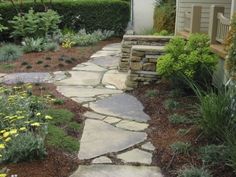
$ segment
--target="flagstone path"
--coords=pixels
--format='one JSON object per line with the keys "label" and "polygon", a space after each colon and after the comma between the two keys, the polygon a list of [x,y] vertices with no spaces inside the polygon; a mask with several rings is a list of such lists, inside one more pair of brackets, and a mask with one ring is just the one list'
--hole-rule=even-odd
{"label": "flagstone path", "polygon": [[78,155],[79,158],[84,165],[80,165],[78,169],[71,177],[163,177],[158,167],[152,166],[152,158],[155,148],[148,139],[147,134],[149,116],[143,111],[144,107],[136,98],[124,92],[126,88],[125,83],[127,74],[118,72],[117,68],[120,58],[120,44],[112,44],[105,47],[100,51],[91,56],[90,61],[78,65],[68,72],[40,73],[18,73],[5,75],[0,73],[0,81],[8,84],[20,82],[44,82],[55,83],[57,86],[57,90],[65,96],[70,98],[86,107],[91,109],[84,114],[85,120],[83,132],[80,144],[80,149]]}

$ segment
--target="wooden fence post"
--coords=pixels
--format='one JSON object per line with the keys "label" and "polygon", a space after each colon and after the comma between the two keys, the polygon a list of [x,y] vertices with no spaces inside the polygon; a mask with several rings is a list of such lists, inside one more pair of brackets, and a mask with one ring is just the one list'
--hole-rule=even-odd
{"label": "wooden fence post", "polygon": [[198,33],[200,32],[201,22],[202,7],[200,6],[193,5],[192,8],[191,20],[190,33]]}
{"label": "wooden fence post", "polygon": [[222,6],[212,5],[210,10],[209,27],[209,31],[208,33],[210,37],[210,40],[211,44],[215,44],[217,43],[216,38],[217,34],[218,20],[218,13],[224,13],[224,9],[226,9]]}

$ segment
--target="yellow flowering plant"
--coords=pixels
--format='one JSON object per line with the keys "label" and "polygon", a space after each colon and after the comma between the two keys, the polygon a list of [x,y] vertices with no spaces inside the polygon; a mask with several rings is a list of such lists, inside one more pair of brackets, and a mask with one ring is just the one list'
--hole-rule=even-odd
{"label": "yellow flowering plant", "polygon": [[[27,84],[20,87],[16,86],[11,88],[4,87],[0,87],[0,147],[0,163],[2,160],[3,156],[5,157],[9,147],[17,138],[15,137],[28,135],[28,139],[33,140],[32,136],[40,137],[37,142],[43,147],[41,142],[45,135],[47,126],[47,122],[54,118],[50,116],[45,114],[45,110],[47,109],[46,105],[47,99],[39,97],[32,95],[31,88],[32,90],[32,85]],[[32,134],[27,134],[30,132]]]}

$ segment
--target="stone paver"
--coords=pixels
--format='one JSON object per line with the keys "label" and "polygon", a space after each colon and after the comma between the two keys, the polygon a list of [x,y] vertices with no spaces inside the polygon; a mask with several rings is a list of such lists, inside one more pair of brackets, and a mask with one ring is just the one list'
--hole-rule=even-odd
{"label": "stone paver", "polygon": [[117,124],[116,123],[116,127],[117,127],[129,130],[136,131],[141,131],[145,130],[148,126],[148,124],[144,123],[140,123],[132,121],[124,120],[122,121]]}
{"label": "stone paver", "polygon": [[100,50],[102,51],[99,51],[92,55],[91,58],[103,57],[112,56],[118,56],[120,53],[120,51],[116,51],[106,50],[108,51],[104,50]]}
{"label": "stone paver", "polygon": [[72,100],[78,103],[85,103],[89,102],[96,101],[96,98],[86,97],[75,97],[70,99],[72,99]]}
{"label": "stone paver", "polygon": [[106,117],[103,115],[98,114],[93,112],[88,112],[90,111],[86,112],[83,116],[87,118],[98,119],[102,120],[103,119]]}
{"label": "stone paver", "polygon": [[17,73],[9,74],[4,76],[2,82],[7,84],[11,84],[22,83],[46,83],[53,82],[53,78],[52,77],[49,73],[36,72],[34,73]]}
{"label": "stone paver", "polygon": [[104,119],[104,121],[110,124],[113,124],[118,122],[122,120],[114,117],[108,117]]}
{"label": "stone paver", "polygon": [[93,97],[101,95],[114,94],[118,94],[123,92],[120,90],[111,89],[103,88],[95,88],[75,86],[59,86],[58,85],[57,90],[67,97],[82,97],[80,98],[89,97]]}
{"label": "stone paver", "polygon": [[119,72],[116,70],[111,70],[107,72],[106,72],[103,77],[102,84],[107,85],[114,85],[116,88],[121,90],[126,88],[125,82],[127,77],[127,73],[123,73]]}
{"label": "stone paver", "polygon": [[60,85],[71,85],[90,86],[94,86],[99,84],[102,77],[102,74],[97,72],[78,71],[71,71],[69,72],[71,76],[71,77],[62,81],[57,84]]}
{"label": "stone paver", "polygon": [[90,104],[91,109],[99,113],[101,113],[117,117],[120,117],[126,119],[133,120],[141,122],[147,122],[150,118],[148,115],[143,112],[143,107],[141,103],[134,97],[130,95],[126,94],[119,94],[94,102]]}
{"label": "stone paver", "polygon": [[157,167],[136,166],[130,166],[112,165],[93,165],[89,166],[80,166],[78,170],[73,174],[72,173],[71,177],[163,177],[161,173],[160,174],[160,169]]}
{"label": "stone paver", "polygon": [[149,143],[145,143],[145,144],[141,146],[141,148],[146,150],[153,151],[155,150],[155,148],[151,142],[147,142]]}
{"label": "stone paver", "polygon": [[132,150],[118,155],[117,157],[123,161],[123,162],[128,163],[139,163],[146,164],[150,165],[152,162],[152,154],[138,149],[134,149]]}
{"label": "stone paver", "polygon": [[110,44],[102,48],[102,50],[111,51],[121,51],[121,43],[113,43],[115,44]]}
{"label": "stone paver", "polygon": [[98,72],[102,72],[107,71],[106,69],[99,66],[90,62],[85,63],[80,65],[78,65],[71,70],[84,71],[89,71]]}
{"label": "stone paver", "polygon": [[119,63],[120,57],[108,56],[104,57],[97,57],[91,60],[90,62],[91,62],[98,65],[102,67],[109,68],[113,67],[117,67]]}
{"label": "stone paver", "polygon": [[105,164],[112,163],[111,159],[107,158],[109,157],[102,156],[102,157],[97,158],[93,160],[92,159],[92,164],[104,164],[107,163]]}
{"label": "stone paver", "polygon": [[65,79],[69,77],[69,75],[68,77],[69,73],[62,71],[57,71],[53,73],[53,80],[56,81],[60,81]]}
{"label": "stone paver", "polygon": [[133,132],[122,130],[111,125],[98,120],[86,119],[85,124],[81,141],[81,145],[79,153],[79,159],[83,160],[84,159],[90,159],[108,153],[114,152],[118,152],[127,148],[131,147],[136,144],[144,141],[147,137],[146,133],[138,132]]}

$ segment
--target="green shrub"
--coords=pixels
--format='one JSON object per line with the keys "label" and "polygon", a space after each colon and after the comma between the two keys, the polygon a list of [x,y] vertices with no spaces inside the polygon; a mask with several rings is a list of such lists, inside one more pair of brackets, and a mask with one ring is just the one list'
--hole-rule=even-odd
{"label": "green shrub", "polygon": [[68,122],[67,129],[69,130],[78,131],[76,132],[80,131],[81,127],[81,125],[79,123],[75,122],[70,122],[69,124]]}
{"label": "green shrub", "polygon": [[52,119],[51,124],[58,125],[58,126],[62,125],[62,126],[66,124],[72,120],[74,116],[74,112],[73,114],[71,111],[64,109],[50,109],[46,111],[47,114],[53,117],[53,121]]}
{"label": "green shrub", "polygon": [[162,31],[155,33],[154,34],[154,35],[159,36],[167,36],[172,35],[166,30],[162,30]]}
{"label": "green shrub", "polygon": [[68,136],[65,132],[65,131],[53,125],[49,125],[48,127],[47,144],[56,148],[64,150],[70,153],[73,153],[78,151],[79,149],[79,143],[78,139]]}
{"label": "green shrub", "polygon": [[226,149],[227,148],[223,145],[217,145],[211,144],[213,145],[209,145],[202,147],[200,147],[199,151],[201,160],[202,160],[204,164],[213,165],[219,164],[225,161]]}
{"label": "green shrub", "polygon": [[44,45],[44,50],[47,51],[54,51],[58,50],[59,46],[58,43],[54,42],[46,42]]}
{"label": "green shrub", "polygon": [[48,41],[43,38],[28,38],[28,37],[24,39],[22,43],[24,52],[28,53],[31,52],[35,52],[50,51],[54,51],[58,48],[58,44],[55,42]]}
{"label": "green shrub", "polygon": [[175,3],[164,2],[166,3],[157,4],[156,8],[155,6],[154,19],[154,29],[158,32],[162,32],[160,31],[166,30],[170,32],[170,33],[174,33],[175,25],[175,14],[176,12],[175,7]]}
{"label": "green shrub", "polygon": [[177,88],[182,87],[187,87],[187,83],[184,83],[185,78],[192,80],[203,86],[204,85],[211,83],[212,75],[217,63],[217,59],[216,55],[212,54],[210,50],[210,45],[208,36],[201,34],[192,34],[187,42],[182,38],[178,37],[174,37],[165,48],[166,54],[159,58],[157,62],[157,73],[172,80],[172,82]]}
{"label": "green shrub", "polygon": [[18,16],[14,16],[13,20],[12,20],[8,22],[12,24],[13,32],[11,33],[13,37],[18,38],[34,37],[35,38],[43,38],[47,36],[47,35],[51,35],[55,34],[59,32],[59,28],[58,24],[62,21],[60,21],[60,16],[55,11],[51,10],[49,10],[45,12],[35,12],[35,11],[31,9],[26,13],[24,15],[20,14]]}
{"label": "green shrub", "polygon": [[[130,10],[129,3],[123,1],[117,0],[74,0],[63,1],[59,0],[55,0],[51,2],[45,0],[43,4],[39,2],[34,3],[33,1],[28,1],[23,3],[21,7],[19,3],[15,3],[17,8],[24,12],[28,12],[32,6],[36,12],[45,10],[45,5],[49,9],[55,10],[61,17],[60,29],[65,27],[77,30],[82,29],[86,29],[86,31],[91,32],[99,29],[103,30],[107,30],[114,31],[118,35],[122,35],[126,28],[129,21],[130,14]],[[0,14],[2,14],[3,20],[3,25],[7,25],[7,21],[12,20],[17,13],[13,7],[11,3],[0,3]],[[4,35],[7,36],[7,34]]]}
{"label": "green shrub", "polygon": [[168,117],[168,118],[170,122],[170,123],[175,124],[191,124],[192,122],[192,120],[191,120],[185,116],[183,116],[178,114],[174,114]]}
{"label": "green shrub", "polygon": [[167,99],[166,101],[165,99],[164,105],[165,109],[170,110],[175,110],[180,107],[180,104],[176,101],[172,99]]}
{"label": "green shrub", "polygon": [[56,98],[53,102],[53,104],[58,105],[63,105],[65,101],[64,99]]}
{"label": "green shrub", "polygon": [[158,94],[159,94],[157,90],[147,90],[145,94],[146,97],[154,98],[158,96]]}
{"label": "green shrub", "polygon": [[226,44],[226,49],[227,49],[229,53],[227,58],[226,59],[226,63],[225,67],[230,77],[235,81],[236,79],[236,52],[235,54],[236,46],[236,34],[235,36],[236,30],[236,13],[235,13],[232,19],[231,23],[231,27],[229,33],[227,37]]}
{"label": "green shrub", "polygon": [[186,167],[178,172],[178,177],[213,177],[208,171],[203,168],[199,168],[192,166],[188,167],[188,168]]}
{"label": "green shrub", "polygon": [[[0,32],[1,32],[8,29],[8,27],[6,27],[0,23]],[[1,14],[0,17],[0,21],[2,21],[3,20]]]}
{"label": "green shrub", "polygon": [[91,33],[87,33],[85,29],[83,29],[78,32],[79,33],[72,33],[70,32],[65,34],[62,38],[62,46],[63,46],[67,43],[72,44],[70,45],[85,46],[91,45],[97,43],[97,42],[108,38],[110,37],[115,33],[112,31],[104,31],[98,30]]}
{"label": "green shrub", "polygon": [[174,143],[170,146],[172,151],[176,154],[189,154],[189,153],[191,149],[191,144],[187,142],[183,142],[177,141],[179,142]]}
{"label": "green shrub", "polygon": [[6,62],[7,61],[12,61],[17,59],[21,57],[23,54],[21,47],[18,46],[13,44],[4,44],[0,49],[0,61]]}
{"label": "green shrub", "polygon": [[43,139],[39,136],[32,133],[22,133],[24,134],[19,134],[18,136],[14,138],[8,143],[7,148],[3,151],[2,156],[2,161],[5,162],[10,162],[17,163],[23,161],[27,161],[37,159],[42,159],[46,154],[46,150],[44,146],[44,139]]}
{"label": "green shrub", "polygon": [[43,38],[39,38],[33,39],[35,38],[27,38],[29,37],[25,38],[23,42],[22,43],[24,52],[28,53],[31,52],[40,52],[44,50],[44,40]]}

